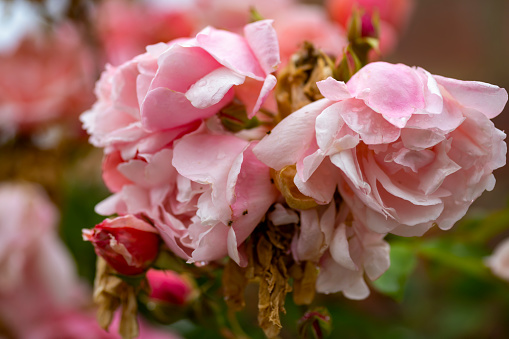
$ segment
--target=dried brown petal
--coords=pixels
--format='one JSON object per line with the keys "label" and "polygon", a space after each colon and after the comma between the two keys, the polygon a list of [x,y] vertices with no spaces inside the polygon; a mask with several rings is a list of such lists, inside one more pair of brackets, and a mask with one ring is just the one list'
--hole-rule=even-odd
{"label": "dried brown petal", "polygon": [[226,302],[229,308],[234,311],[238,311],[244,308],[245,304],[244,293],[246,287],[248,283],[247,273],[247,269],[239,266],[232,260],[230,259],[225,266],[222,277],[223,289],[223,294]]}
{"label": "dried brown petal", "polygon": [[300,209],[308,209],[316,207],[318,205],[314,199],[303,194],[299,190],[296,186],[294,182],[294,178],[297,173],[296,167],[295,165],[291,165],[283,168],[279,171],[271,170],[271,175],[278,189],[285,198],[287,203],[291,208]]}
{"label": "dried brown petal", "polygon": [[137,309],[137,301],[136,297],[140,288],[129,284],[117,276],[113,269],[109,267],[105,260],[98,256],[96,274],[94,285],[94,302],[98,305],[97,318],[100,326],[107,330],[112,321],[114,313],[118,307],[122,308],[120,323],[119,328],[119,333],[123,339],[131,339],[138,336]]}
{"label": "dried brown petal", "polygon": [[305,262],[300,264],[296,264],[291,268],[299,268],[291,270],[290,274],[294,278],[293,287],[293,299],[296,305],[309,305],[313,301],[315,294],[315,289],[316,281],[318,274],[318,270],[316,264],[310,261]]}

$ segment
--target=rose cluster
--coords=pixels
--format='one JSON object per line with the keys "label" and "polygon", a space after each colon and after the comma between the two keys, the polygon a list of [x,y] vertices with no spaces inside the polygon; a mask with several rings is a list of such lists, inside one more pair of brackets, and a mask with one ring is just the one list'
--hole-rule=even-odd
{"label": "rose cluster", "polygon": [[[457,80],[431,74],[425,69],[381,62],[370,63],[361,68],[346,82],[329,77],[316,83],[319,99],[295,111],[280,121],[272,101],[280,62],[278,36],[269,19],[245,25],[242,35],[209,27],[205,28],[193,38],[183,38],[146,47],[148,51],[119,66],[107,66],[96,86],[97,103],[81,117],[93,145],[104,148],[103,180],[113,194],[97,206],[97,212],[104,215],[119,215],[84,233],[86,239],[93,242],[99,255],[121,274],[143,273],[156,258],[160,238],[167,249],[188,262],[201,266],[228,256],[242,268],[254,262],[263,267],[260,244],[265,244],[262,225],[271,233],[290,229],[289,243],[288,252],[277,250],[285,247],[272,241],[272,255],[288,255],[293,263],[311,263],[316,272],[316,291],[326,293],[342,291],[347,298],[360,299],[368,297],[369,289],[363,277],[375,280],[390,267],[389,244],[383,239],[387,233],[404,236],[420,236],[432,227],[449,230],[481,193],[494,187],[493,171],[505,164],[506,147],[504,134],[489,121],[501,112],[507,101],[507,91],[496,86],[479,82]],[[252,123],[234,131],[223,122],[225,116],[232,121]]]}

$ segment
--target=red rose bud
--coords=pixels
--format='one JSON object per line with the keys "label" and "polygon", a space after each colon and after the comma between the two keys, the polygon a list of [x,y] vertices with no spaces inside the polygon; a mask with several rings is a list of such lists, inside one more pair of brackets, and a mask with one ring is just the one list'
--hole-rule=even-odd
{"label": "red rose bud", "polygon": [[151,288],[150,299],[157,301],[161,301],[173,304],[183,305],[192,298],[193,292],[192,284],[189,279],[174,272],[169,270],[162,270],[150,269],[146,275],[150,288]]}
{"label": "red rose bud", "polygon": [[84,241],[90,241],[94,246],[96,254],[101,257],[113,268],[121,274],[126,275],[137,275],[143,273],[148,268],[158,255],[160,238],[155,228],[146,222],[131,215],[110,219],[106,219],[92,229],[83,229],[82,233]]}

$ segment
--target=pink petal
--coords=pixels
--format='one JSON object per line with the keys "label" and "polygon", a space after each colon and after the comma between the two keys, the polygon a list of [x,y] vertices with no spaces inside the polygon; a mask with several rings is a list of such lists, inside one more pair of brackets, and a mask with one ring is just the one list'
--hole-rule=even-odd
{"label": "pink petal", "polygon": [[244,38],[236,34],[227,31],[219,30],[211,27],[207,27],[196,35],[196,45],[202,48],[217,60],[222,65],[242,75],[261,80],[265,78],[265,74],[258,61],[247,42]]}
{"label": "pink petal", "polygon": [[233,99],[233,90],[228,91],[221,101],[216,104],[204,109],[200,109],[193,106],[183,93],[173,91],[163,87],[159,87],[148,92],[141,109],[142,123],[145,128],[150,131],[156,131],[178,127],[199,119],[207,118],[215,114],[229,102]]}
{"label": "pink petal", "polygon": [[346,85],[343,81],[338,81],[331,77],[329,77],[325,80],[323,80],[316,83],[321,94],[326,98],[333,101],[340,101],[348,99],[352,97]]}
{"label": "pink petal", "polygon": [[409,117],[418,109],[423,109],[425,106],[425,100],[423,92],[422,82],[413,69],[405,65],[401,64],[396,65],[383,62],[373,62],[365,66],[350,79],[347,84],[350,93],[357,98],[365,101],[366,105],[375,111],[388,117],[401,118]]}
{"label": "pink petal", "polygon": [[232,86],[241,85],[246,78],[224,67],[219,67],[206,75],[191,86],[185,94],[185,96],[191,103],[194,107],[202,109],[207,108],[221,101]]}
{"label": "pink petal", "polygon": [[265,136],[255,148],[254,153],[259,159],[270,167],[279,170],[285,166],[295,164],[299,161],[306,151],[309,144],[315,139],[315,119],[322,110],[331,104],[326,98],[312,103],[291,114],[282,121],[273,129],[269,135]]}
{"label": "pink petal", "polygon": [[276,71],[277,67],[280,63],[279,46],[276,32],[272,26],[273,20],[260,20],[244,26],[244,34],[247,41],[258,61],[261,67],[267,75]]}
{"label": "pink petal", "polygon": [[497,86],[486,83],[474,81],[463,81],[445,77],[434,75],[435,80],[448,91],[461,105],[475,109],[481,112],[489,118],[493,118],[500,114],[507,103],[508,95],[506,90]]}

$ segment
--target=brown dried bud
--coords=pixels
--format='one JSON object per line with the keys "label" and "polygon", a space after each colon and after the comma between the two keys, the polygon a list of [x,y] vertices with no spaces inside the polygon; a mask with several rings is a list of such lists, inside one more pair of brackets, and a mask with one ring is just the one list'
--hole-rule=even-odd
{"label": "brown dried bud", "polygon": [[294,182],[295,175],[297,174],[296,165],[291,165],[285,167],[278,171],[271,169],[271,176],[277,188],[281,193],[286,200],[287,203],[291,208],[304,210],[316,207],[318,205],[314,199],[303,194],[299,190],[296,186]]}
{"label": "brown dried bud", "polygon": [[96,277],[94,283],[94,301],[98,306],[97,317],[99,325],[104,329],[107,330],[112,321],[114,314],[118,307],[122,307],[119,329],[120,336],[124,339],[132,339],[137,337],[139,333],[137,319],[137,301],[136,297],[140,288],[129,284],[125,281],[118,277],[111,267],[107,264],[105,260],[98,256],[96,272]]}
{"label": "brown dried bud", "polygon": [[305,42],[302,48],[295,54],[291,58],[287,66],[281,70],[278,76],[278,82],[275,90],[280,118],[283,119],[293,112],[310,103],[323,98],[316,85],[316,82],[324,80],[333,75],[334,65],[334,61],[321,51],[314,48],[311,43]]}
{"label": "brown dried bud", "polygon": [[318,276],[318,272],[317,265],[310,261],[306,261],[300,264],[294,264],[289,271],[289,272],[293,279],[293,299],[296,305],[309,305],[313,300],[315,295],[316,287],[315,289],[316,281]]}

